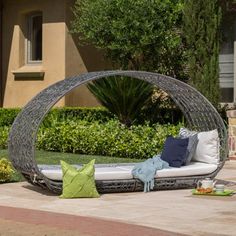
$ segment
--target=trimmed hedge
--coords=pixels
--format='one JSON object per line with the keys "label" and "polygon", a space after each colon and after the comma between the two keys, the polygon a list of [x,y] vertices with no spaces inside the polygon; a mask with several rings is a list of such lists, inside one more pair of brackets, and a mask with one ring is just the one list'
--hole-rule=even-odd
{"label": "trimmed hedge", "polygon": [[37,148],[49,151],[67,152],[91,155],[98,155],[122,157],[142,159],[144,158],[148,158],[156,154],[161,152],[165,138],[169,135],[177,136],[180,126],[168,125],[155,125],[151,127],[147,125],[139,126],[133,126],[129,129],[125,127],[115,120],[105,123],[101,124],[97,122],[90,123],[85,121],[73,121],[69,123],[64,122],[55,124],[53,127],[47,128],[42,128],[39,130],[38,137]]}
{"label": "trimmed hedge", "polygon": [[6,126],[2,127],[0,127],[0,149],[6,149],[7,147],[8,134],[10,130],[10,127]]}
{"label": "trimmed hedge", "polygon": [[[90,122],[95,122],[104,123],[114,119],[117,120],[116,116],[103,107],[90,107],[92,108],[84,107],[64,107],[62,108],[53,108],[45,117],[41,126],[48,127],[54,126],[57,122],[68,122],[82,120]],[[170,107],[150,107],[144,110],[136,120],[136,124],[143,124],[148,121],[151,124],[155,124],[157,123],[162,124],[166,124],[168,123],[177,124],[184,121],[182,113],[178,108]],[[0,128],[6,126],[11,126],[13,122],[17,115],[21,110],[20,108],[0,108]],[[226,113],[226,108],[222,108],[218,110],[218,111],[223,119],[227,122]]]}
{"label": "trimmed hedge", "polygon": [[[85,120],[91,122],[97,121],[102,122],[107,122],[107,121],[115,118],[115,116],[103,107],[93,107],[89,108],[85,107],[65,107],[61,108],[53,108],[46,116],[44,120],[42,125],[48,127],[52,125],[56,122],[68,121],[75,120]],[[11,126],[14,120],[18,114],[21,110],[20,108],[0,108],[0,127],[7,126]]]}
{"label": "trimmed hedge", "polygon": [[[111,113],[106,109],[102,107],[93,107],[89,108],[85,107],[65,107],[63,108],[53,108],[46,116],[43,121],[42,126],[49,127],[54,125],[55,123],[60,122],[83,120],[90,122],[96,121],[100,123],[108,122],[110,120],[117,119],[114,114]],[[171,123],[178,124],[182,119],[182,113],[177,109],[172,109],[163,107],[157,110],[152,110],[148,109],[141,113],[136,122],[141,124],[148,120],[151,123],[163,123],[161,124]],[[20,108],[0,108],[0,127],[7,126],[11,126],[14,120],[18,114],[21,110]]]}
{"label": "trimmed hedge", "polygon": [[[58,108],[52,109],[46,117],[38,132],[38,137],[37,148],[49,151],[67,152],[92,155],[98,155],[124,157],[135,158],[147,158],[161,151],[166,136],[171,134],[173,135],[177,134],[178,128],[173,125],[160,125],[156,124],[151,126],[149,124],[139,125],[134,125],[129,129],[120,124],[113,114],[103,108]],[[20,112],[20,109],[0,109],[0,149],[6,149],[9,130],[12,123],[17,114]]]}
{"label": "trimmed hedge", "polygon": [[80,120],[84,120],[88,122],[94,122],[96,121],[100,123],[103,123],[115,118],[115,116],[106,109],[102,107],[90,107],[92,108],[86,107],[66,107],[62,108],[55,108],[50,111],[46,116],[44,120],[42,125],[46,127],[49,127],[54,125],[55,123],[60,122],[68,122]]}
{"label": "trimmed hedge", "polygon": [[[166,125],[155,124],[150,126],[149,123],[142,125],[134,125],[129,129],[120,124],[116,118],[104,108],[58,108],[52,110],[45,119],[38,132],[38,137],[37,148],[49,151],[68,152],[81,154],[96,155],[112,156],[134,158],[148,158],[156,154],[161,152],[165,138],[169,135],[177,135],[180,125]],[[11,123],[20,110],[21,109],[0,109],[0,149],[7,149],[7,141]]]}
{"label": "trimmed hedge", "polygon": [[[39,130],[36,144],[38,149],[48,151],[65,152],[92,155],[98,155],[133,158],[148,158],[162,151],[164,142],[167,136],[170,135],[177,136],[180,126],[180,125],[175,126],[173,125],[161,125],[157,124],[152,126],[147,125],[149,124],[133,126],[129,129],[122,125],[116,120],[112,120],[105,123],[83,121],[55,122],[51,127],[41,127]],[[0,127],[0,149],[6,149],[9,130],[11,128],[4,126],[6,127]]]}
{"label": "trimmed hedge", "polygon": [[11,126],[16,116],[17,116],[21,109],[19,108],[0,108],[0,127],[7,126]]}

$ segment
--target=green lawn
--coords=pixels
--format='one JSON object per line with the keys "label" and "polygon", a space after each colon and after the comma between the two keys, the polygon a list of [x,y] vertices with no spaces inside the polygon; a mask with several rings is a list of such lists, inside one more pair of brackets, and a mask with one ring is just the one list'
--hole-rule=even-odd
{"label": "green lawn", "polygon": [[[50,152],[46,151],[38,150],[36,152],[36,159],[38,164],[60,164],[60,160],[63,160],[71,164],[82,164],[87,163],[91,160],[96,158],[96,163],[121,163],[140,162],[144,160],[139,159],[122,158],[114,157],[99,156],[87,155],[83,155],[67,153]],[[0,159],[5,158],[9,159],[7,150],[0,150]],[[19,181],[23,180],[23,179],[19,173],[16,173],[13,177],[12,181]]]}
{"label": "green lawn", "polygon": [[[143,160],[137,159],[123,158],[113,157],[99,156],[87,155],[83,155],[67,153],[50,152],[46,151],[38,150],[36,152],[36,159],[38,164],[60,164],[60,160],[63,160],[71,164],[78,164],[83,163],[81,164],[87,163],[91,160],[96,158],[96,163],[110,163],[135,162],[139,162]],[[4,158],[2,157],[8,158],[8,151],[6,150],[0,150],[0,158]]]}

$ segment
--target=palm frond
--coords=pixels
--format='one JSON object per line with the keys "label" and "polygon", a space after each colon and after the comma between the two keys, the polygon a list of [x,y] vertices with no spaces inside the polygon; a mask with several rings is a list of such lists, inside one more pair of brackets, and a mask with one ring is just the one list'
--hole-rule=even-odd
{"label": "palm frond", "polygon": [[99,102],[111,112],[117,116],[119,120],[127,126],[131,125],[139,115],[141,111],[145,106],[151,99],[153,92],[153,85],[144,81],[133,78],[125,77],[113,77],[111,78],[103,78],[95,81],[87,85],[88,89],[92,92]]}

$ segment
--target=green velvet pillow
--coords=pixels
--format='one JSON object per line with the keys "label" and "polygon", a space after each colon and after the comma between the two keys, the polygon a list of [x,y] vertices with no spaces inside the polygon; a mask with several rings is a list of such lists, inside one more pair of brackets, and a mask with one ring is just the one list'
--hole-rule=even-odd
{"label": "green velvet pillow", "polygon": [[62,193],[61,198],[80,198],[99,197],[99,195],[96,189],[95,181],[94,176],[95,169],[94,167],[95,159],[86,164],[81,168],[79,170],[74,167],[63,161],[61,161],[61,165],[63,174],[63,189]]}

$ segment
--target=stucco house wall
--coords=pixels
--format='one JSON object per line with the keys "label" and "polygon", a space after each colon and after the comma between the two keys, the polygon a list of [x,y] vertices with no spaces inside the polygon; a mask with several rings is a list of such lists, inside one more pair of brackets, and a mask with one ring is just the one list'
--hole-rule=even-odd
{"label": "stucco house wall", "polygon": [[[71,76],[93,70],[101,70],[105,68],[106,63],[102,60],[102,56],[94,49],[87,47],[80,47],[77,38],[72,36],[69,32],[70,23],[72,15],[71,10],[74,0],[19,0],[3,0],[2,21],[2,106],[5,107],[22,107],[34,96],[43,89],[56,82]],[[32,12],[42,12],[43,23],[42,26],[42,62],[38,63],[28,64],[26,58],[27,45],[26,41],[27,35],[27,16]],[[98,105],[96,100],[84,86],[72,92],[58,102],[56,106],[93,106]]]}

